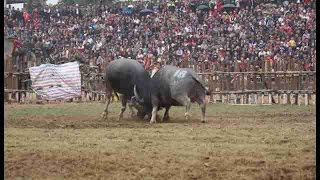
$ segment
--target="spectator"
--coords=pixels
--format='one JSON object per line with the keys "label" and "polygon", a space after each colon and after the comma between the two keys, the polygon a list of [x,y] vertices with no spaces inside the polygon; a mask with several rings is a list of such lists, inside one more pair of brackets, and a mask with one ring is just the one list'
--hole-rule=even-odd
{"label": "spectator", "polygon": [[[59,63],[61,58],[71,62],[75,58],[87,65],[96,65],[100,66],[120,56],[133,58],[144,64],[146,69],[151,70],[152,61],[161,61],[165,64],[171,64],[183,67],[202,67],[207,70],[222,70],[226,65],[234,70],[247,71],[258,65],[257,69],[268,70],[287,70],[285,66],[294,70],[299,67],[305,70],[315,70],[315,31],[315,12],[314,0],[272,4],[261,1],[245,0],[235,0],[237,8],[226,11],[223,7],[223,0],[211,1],[209,12],[197,11],[190,4],[190,0],[171,4],[169,8],[165,2],[159,2],[156,13],[141,17],[138,13],[131,15],[122,15],[120,9],[130,5],[126,2],[106,6],[94,5],[82,7],[78,5],[74,7],[59,4],[51,7],[46,6],[41,9],[36,9],[30,14],[24,10],[20,11],[10,7],[5,9],[5,33],[10,34],[16,34],[24,42],[29,35],[36,41],[32,41],[35,49],[42,49],[42,53],[36,53],[38,59],[44,59],[43,63],[49,62],[50,56],[54,59],[53,63]],[[141,2],[129,2],[137,12],[145,8]],[[17,42],[14,49],[21,49]]]}

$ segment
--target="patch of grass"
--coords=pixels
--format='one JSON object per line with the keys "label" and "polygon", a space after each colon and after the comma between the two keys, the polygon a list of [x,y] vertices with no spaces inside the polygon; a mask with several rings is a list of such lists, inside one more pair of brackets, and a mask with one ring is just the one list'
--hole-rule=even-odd
{"label": "patch of grass", "polygon": [[[36,105],[8,105],[4,108],[8,110],[8,116],[12,117],[10,118],[15,118],[25,116],[33,116],[35,115],[44,116],[48,115],[49,116],[74,115],[76,114],[79,115],[94,115],[98,113],[101,113],[103,109],[103,104],[95,103],[66,103],[64,104],[58,104]],[[115,103],[116,106],[119,106],[119,104]]]}
{"label": "patch of grass", "polygon": [[[184,107],[173,107],[170,111],[171,121],[149,125],[148,120],[136,120],[129,118],[129,112],[125,112],[125,119],[120,122],[116,120],[119,112],[120,104],[111,104],[110,109],[110,121],[99,120],[100,114],[103,110],[105,104],[95,103],[70,103],[57,105],[9,105],[5,107],[6,116],[5,125],[5,179],[16,179],[20,177],[36,179],[315,179],[315,146],[316,142],[315,123],[315,106],[285,106],[281,105],[267,106],[237,106],[217,104],[208,105],[207,110],[208,123],[200,123],[200,108],[195,105],[191,109],[192,119],[187,122],[184,118]],[[159,114],[163,114],[163,110]]]}
{"label": "patch of grass", "polygon": [[[64,104],[59,104],[37,105],[6,105],[5,108],[9,114],[8,114],[11,118],[23,116],[41,115],[50,115],[54,116],[58,115],[76,115],[74,114],[83,115],[94,115],[99,114],[103,111],[104,107],[104,103],[66,103]],[[207,112],[208,115],[223,114],[228,115],[229,113],[233,114],[238,113],[247,113],[251,114],[266,113],[301,113],[299,112],[310,113],[315,112],[315,106],[307,106],[285,105],[259,106],[239,106],[220,104],[216,104],[212,105],[209,105]],[[112,103],[109,110],[118,112],[120,107],[120,103]],[[195,103],[192,107],[191,112],[200,113],[200,109]],[[184,107],[172,107],[177,111],[184,111]]]}

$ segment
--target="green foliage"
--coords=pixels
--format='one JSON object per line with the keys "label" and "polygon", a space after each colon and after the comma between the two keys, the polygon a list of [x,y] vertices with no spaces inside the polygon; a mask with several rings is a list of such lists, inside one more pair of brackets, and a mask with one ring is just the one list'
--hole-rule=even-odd
{"label": "green foliage", "polygon": [[43,7],[46,3],[47,0],[27,0],[26,3],[26,7],[27,11],[32,12],[35,8],[39,8]]}
{"label": "green foliage", "polygon": [[223,0],[224,4],[235,4],[235,0]]}

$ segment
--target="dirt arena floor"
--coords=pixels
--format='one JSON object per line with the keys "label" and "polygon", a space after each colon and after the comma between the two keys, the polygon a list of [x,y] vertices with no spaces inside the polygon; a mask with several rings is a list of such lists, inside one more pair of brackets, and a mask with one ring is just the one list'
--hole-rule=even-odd
{"label": "dirt arena floor", "polygon": [[[180,180],[197,179],[221,179],[225,180],[234,179],[280,179],[315,179],[316,165],[316,115],[315,106],[280,105],[264,106],[242,106],[215,104],[209,105],[207,109],[207,118],[208,122],[204,124],[200,122],[200,109],[195,103],[191,110],[191,121],[184,120],[184,107],[175,107],[170,110],[171,121],[149,125],[148,121],[137,120],[130,118],[128,109],[125,114],[125,119],[121,121],[115,120],[120,110],[118,103],[110,104],[110,121],[98,119],[105,105],[99,103],[66,103],[64,104],[29,105],[5,105],[5,150],[5,161],[4,165],[5,179],[147,179],[176,179]],[[164,111],[160,111],[161,117]]]}

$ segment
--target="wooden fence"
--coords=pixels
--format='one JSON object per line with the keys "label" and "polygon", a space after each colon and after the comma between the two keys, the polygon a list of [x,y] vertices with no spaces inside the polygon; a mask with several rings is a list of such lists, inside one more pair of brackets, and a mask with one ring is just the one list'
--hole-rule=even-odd
{"label": "wooden fence", "polygon": [[[242,104],[300,104],[315,104],[316,78],[316,72],[302,72],[297,72],[224,72],[202,73],[198,73],[207,85],[211,94],[209,101],[216,103],[219,102],[223,103]],[[5,72],[4,86],[5,90],[5,102],[33,103],[41,99],[30,89],[31,85],[29,73],[19,73]],[[104,101],[105,98],[103,90],[104,88],[103,83],[102,74],[89,75],[82,73],[82,93],[81,97],[72,99],[75,101]]]}
{"label": "wooden fence", "polygon": [[[205,69],[204,67],[198,69],[201,65],[192,67],[199,75],[207,85],[212,95],[208,97],[210,102],[218,103],[245,104],[303,104],[307,105],[311,104],[315,104],[316,78],[316,71],[287,71],[265,72],[257,72],[253,71],[249,72],[224,72],[230,70],[229,68],[221,69],[217,69],[220,71],[214,71],[210,68],[210,72],[203,73]],[[5,71],[4,76],[4,96],[5,102],[31,103],[42,102],[41,97],[37,96],[31,88],[30,76],[28,72],[22,73],[18,73],[12,64],[12,60],[9,58],[5,58],[4,67]],[[98,72],[96,68],[89,69],[85,66],[80,66],[82,87],[82,93],[81,97],[72,99],[72,101],[104,101],[105,97],[102,74]]]}
{"label": "wooden fence", "polygon": [[217,102],[237,104],[299,104],[297,105],[304,104],[306,105],[311,104],[315,104],[316,78],[316,72],[312,71],[303,71],[283,72],[280,71],[276,72],[225,72],[203,73],[198,73],[207,84],[209,89],[212,94],[210,98],[213,102]]}

